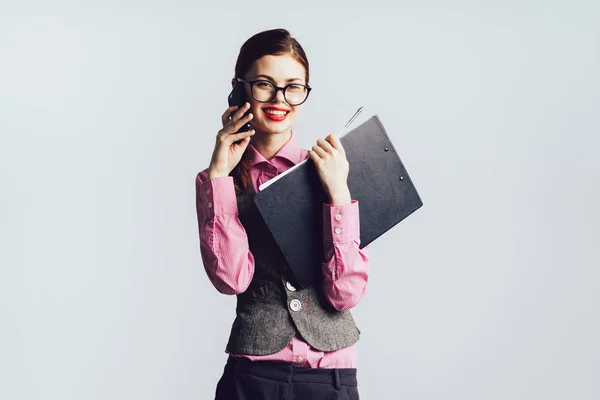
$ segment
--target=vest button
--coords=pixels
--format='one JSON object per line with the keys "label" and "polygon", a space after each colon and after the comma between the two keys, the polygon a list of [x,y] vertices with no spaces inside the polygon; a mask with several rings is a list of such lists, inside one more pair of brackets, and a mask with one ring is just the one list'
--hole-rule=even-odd
{"label": "vest button", "polygon": [[286,287],[288,290],[293,292],[297,290],[296,289],[290,282],[286,282]]}
{"label": "vest button", "polygon": [[295,312],[300,310],[302,306],[300,301],[296,299],[294,299],[290,301],[289,305],[291,310]]}

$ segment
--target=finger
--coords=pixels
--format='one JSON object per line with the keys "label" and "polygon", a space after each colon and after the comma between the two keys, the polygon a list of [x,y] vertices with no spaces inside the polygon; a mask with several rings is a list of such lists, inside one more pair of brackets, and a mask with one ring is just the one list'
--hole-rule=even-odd
{"label": "finger", "polygon": [[317,140],[317,143],[322,149],[331,154],[333,154],[335,150],[334,147],[326,140],[321,138]]}
{"label": "finger", "polygon": [[235,122],[239,120],[250,107],[250,103],[246,102],[231,116],[231,120]]}
{"label": "finger", "polygon": [[326,151],[318,145],[316,145],[312,147],[312,151],[318,155],[320,159],[327,157],[328,155]]}
{"label": "finger", "polygon": [[244,151],[250,142],[251,138],[251,136],[248,136],[244,138],[239,140],[232,143],[231,146],[236,148],[236,150],[241,147],[242,151]]}
{"label": "finger", "polygon": [[317,153],[311,150],[308,154],[309,157],[315,164],[323,160],[317,155]]}
{"label": "finger", "polygon": [[332,133],[325,139],[331,144],[332,147],[341,152],[343,152],[344,151],[343,146],[338,136]]}
{"label": "finger", "polygon": [[233,143],[246,138],[249,138],[255,134],[255,130],[251,128],[251,130],[234,134],[228,135],[227,139],[228,143]]}
{"label": "finger", "polygon": [[241,119],[237,120],[238,121],[232,119],[227,122],[222,131],[222,134],[227,135],[234,133],[235,133],[247,123],[253,119],[253,114],[251,113],[247,113],[249,114],[245,116]]}
{"label": "finger", "polygon": [[238,120],[234,122],[232,119],[232,124],[230,125],[231,133],[233,133],[237,132],[240,128],[253,119],[253,115],[254,114],[250,113],[249,114]]}
{"label": "finger", "polygon": [[237,104],[226,109],[221,118],[222,120],[223,125],[225,125],[229,119],[230,115],[238,108]]}

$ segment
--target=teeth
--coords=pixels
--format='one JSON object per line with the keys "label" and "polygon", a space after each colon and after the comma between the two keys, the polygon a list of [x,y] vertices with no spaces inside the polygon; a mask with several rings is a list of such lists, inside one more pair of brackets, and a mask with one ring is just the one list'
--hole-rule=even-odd
{"label": "teeth", "polygon": [[283,111],[274,110],[268,109],[265,110],[266,113],[271,115],[282,116],[287,114],[287,112]]}

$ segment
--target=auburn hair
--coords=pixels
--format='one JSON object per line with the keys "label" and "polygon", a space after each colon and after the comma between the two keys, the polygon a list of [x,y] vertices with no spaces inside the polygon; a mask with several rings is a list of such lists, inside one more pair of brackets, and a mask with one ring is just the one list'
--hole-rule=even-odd
{"label": "auburn hair", "polygon": [[[292,37],[288,31],[284,29],[273,29],[260,32],[252,36],[243,44],[238,55],[235,67],[235,78],[244,78],[252,66],[255,61],[266,55],[290,55],[300,63],[305,68],[305,80],[307,85],[309,80],[309,65],[307,57],[302,47],[296,39]],[[248,149],[247,147],[240,161],[230,173],[234,180],[235,189],[238,194],[252,186],[249,170],[250,165],[247,157]]]}

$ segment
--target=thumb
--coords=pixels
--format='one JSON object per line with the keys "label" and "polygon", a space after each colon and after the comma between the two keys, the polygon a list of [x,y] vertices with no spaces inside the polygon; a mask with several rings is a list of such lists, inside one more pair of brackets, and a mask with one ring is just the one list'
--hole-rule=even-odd
{"label": "thumb", "polygon": [[242,150],[245,150],[250,142],[251,137],[250,136],[246,136],[248,137],[243,138],[238,145]]}

